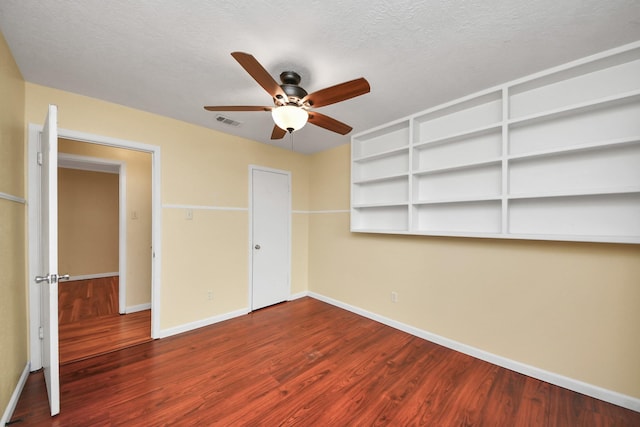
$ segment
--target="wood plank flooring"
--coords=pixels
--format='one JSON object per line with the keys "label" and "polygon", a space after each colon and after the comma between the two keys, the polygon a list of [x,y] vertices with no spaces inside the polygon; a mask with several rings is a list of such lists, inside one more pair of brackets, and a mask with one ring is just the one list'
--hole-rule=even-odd
{"label": "wood plank flooring", "polygon": [[63,364],[139,344],[151,340],[150,326],[151,322],[150,310],[123,315],[118,314],[118,276],[104,278],[66,282],[62,282],[59,287],[59,351],[60,363]]}
{"label": "wood plank flooring", "polygon": [[44,384],[41,372],[30,375],[13,417],[15,425],[62,426],[279,426],[283,425],[324,426],[640,426],[640,414],[508,370],[445,348],[311,298],[303,298],[173,337],[154,341],[61,366],[61,414],[49,418]]}

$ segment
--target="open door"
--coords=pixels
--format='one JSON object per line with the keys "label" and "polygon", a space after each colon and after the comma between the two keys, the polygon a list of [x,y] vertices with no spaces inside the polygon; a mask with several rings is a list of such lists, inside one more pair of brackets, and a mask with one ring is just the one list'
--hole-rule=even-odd
{"label": "open door", "polygon": [[52,417],[60,412],[60,393],[59,370],[58,335],[58,224],[57,163],[57,109],[56,105],[50,105],[45,123],[40,138],[40,154],[37,161],[41,167],[41,229],[40,233],[42,258],[40,275],[35,277],[35,281],[41,285],[41,336],[43,340],[42,362]]}

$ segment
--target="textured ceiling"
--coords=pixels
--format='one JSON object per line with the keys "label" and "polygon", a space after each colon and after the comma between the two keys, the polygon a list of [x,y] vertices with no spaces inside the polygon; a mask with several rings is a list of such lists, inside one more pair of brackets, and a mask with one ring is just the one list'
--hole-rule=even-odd
{"label": "textured ceiling", "polygon": [[[369,94],[317,110],[353,126],[356,133],[467,94],[541,70],[640,39],[640,2],[636,0],[387,0],[311,1],[171,0],[0,0],[0,27],[26,81],[106,100],[267,143],[273,126],[269,113],[259,112],[223,113],[242,124],[236,128],[217,123],[214,114],[203,110],[203,105],[271,105],[270,98],[230,55],[233,50],[252,53],[275,78],[287,68],[300,72],[303,86],[309,93],[357,77],[366,77],[373,88]],[[295,150],[308,154],[349,142],[349,135],[341,136],[309,124],[292,136]],[[274,145],[290,147],[291,141],[288,136]]]}

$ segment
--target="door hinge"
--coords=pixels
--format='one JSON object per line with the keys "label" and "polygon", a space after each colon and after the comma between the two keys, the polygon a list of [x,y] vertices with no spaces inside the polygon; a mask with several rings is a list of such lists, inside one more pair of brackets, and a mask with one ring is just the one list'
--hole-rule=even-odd
{"label": "door hinge", "polygon": [[39,338],[40,340],[44,339],[44,331],[42,326],[40,326],[38,330]]}
{"label": "door hinge", "polygon": [[37,152],[37,164],[41,166],[43,165],[43,153],[41,152]]}

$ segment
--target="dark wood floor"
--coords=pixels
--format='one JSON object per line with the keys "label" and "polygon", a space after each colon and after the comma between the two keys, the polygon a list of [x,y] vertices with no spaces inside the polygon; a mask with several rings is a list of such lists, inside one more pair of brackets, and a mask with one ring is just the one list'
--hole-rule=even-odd
{"label": "dark wood floor", "polygon": [[41,372],[30,375],[12,420],[22,420],[18,425],[59,426],[218,426],[270,426],[289,425],[312,426],[368,426],[372,425],[425,426],[640,426],[640,414],[545,383],[445,348],[316,300],[303,298],[193,331],[61,366],[61,414],[49,418]]}
{"label": "dark wood floor", "polygon": [[59,310],[59,351],[60,363],[63,364],[117,350],[151,340],[150,324],[151,326],[150,310],[123,315],[118,313],[118,276],[103,278],[60,283],[58,296]]}

